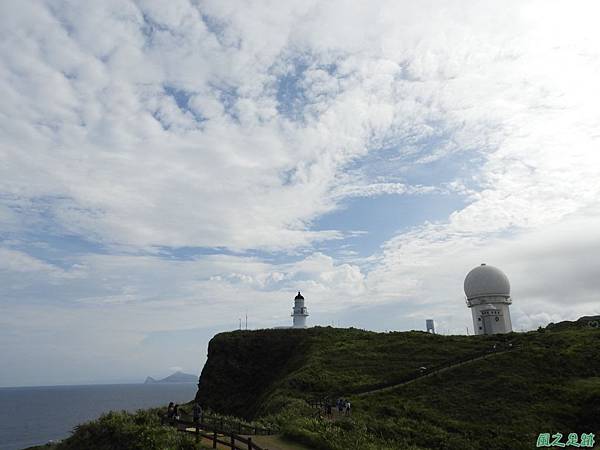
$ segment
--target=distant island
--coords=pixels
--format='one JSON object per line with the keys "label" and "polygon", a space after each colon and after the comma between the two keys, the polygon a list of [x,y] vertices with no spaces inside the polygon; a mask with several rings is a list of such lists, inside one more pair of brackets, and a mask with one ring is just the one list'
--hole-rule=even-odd
{"label": "distant island", "polygon": [[192,374],[188,374],[180,371],[177,371],[171,375],[159,380],[157,380],[152,377],[148,376],[143,384],[164,383],[194,383],[198,381],[198,377]]}

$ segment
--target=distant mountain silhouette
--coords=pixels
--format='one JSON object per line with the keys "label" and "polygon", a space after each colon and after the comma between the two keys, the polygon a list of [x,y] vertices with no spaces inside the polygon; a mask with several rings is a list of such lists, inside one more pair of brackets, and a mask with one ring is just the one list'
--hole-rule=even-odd
{"label": "distant mountain silhouette", "polygon": [[152,377],[148,376],[145,381],[144,384],[161,383],[190,383],[199,381],[196,375],[189,374],[179,371],[177,371],[171,375],[159,380],[157,380]]}

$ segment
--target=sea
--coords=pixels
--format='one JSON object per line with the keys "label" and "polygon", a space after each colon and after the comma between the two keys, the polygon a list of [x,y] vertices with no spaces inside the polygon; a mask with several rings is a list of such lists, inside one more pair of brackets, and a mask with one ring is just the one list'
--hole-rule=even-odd
{"label": "sea", "polygon": [[0,388],[0,450],[20,450],[28,447],[66,438],[76,425],[98,418],[102,414],[111,410],[121,410],[134,411],[139,409],[162,406],[167,406],[169,402],[184,403],[194,399],[197,388],[196,383],[156,383],[154,384],[124,384]]}

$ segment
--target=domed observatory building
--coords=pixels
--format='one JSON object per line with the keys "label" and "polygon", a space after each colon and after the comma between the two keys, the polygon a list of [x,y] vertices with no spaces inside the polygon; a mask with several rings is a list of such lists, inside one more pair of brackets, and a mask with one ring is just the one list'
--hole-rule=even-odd
{"label": "domed observatory building", "polygon": [[292,316],[293,318],[293,328],[306,328],[306,318],[309,314],[304,302],[304,298],[298,290],[298,293],[294,300],[294,304]]}
{"label": "domed observatory building", "polygon": [[508,278],[499,268],[482,264],[469,272],[464,281],[464,289],[466,296],[466,303],[472,312],[474,331],[476,335],[489,334],[510,333],[512,329],[509,306],[512,302],[510,295],[510,284]]}

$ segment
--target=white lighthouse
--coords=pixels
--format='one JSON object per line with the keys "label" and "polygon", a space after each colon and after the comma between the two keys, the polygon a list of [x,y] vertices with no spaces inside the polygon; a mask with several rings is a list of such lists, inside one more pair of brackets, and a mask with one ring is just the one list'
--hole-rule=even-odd
{"label": "white lighthouse", "polygon": [[306,328],[306,318],[309,314],[304,302],[304,298],[298,290],[298,293],[294,300],[294,304],[292,316],[293,318],[293,328]]}
{"label": "white lighthouse", "polygon": [[508,278],[499,268],[482,264],[469,272],[464,281],[464,289],[466,297],[466,302],[472,313],[474,331],[476,335],[489,334],[510,333],[512,329],[509,306],[512,302],[510,295],[510,284]]}

